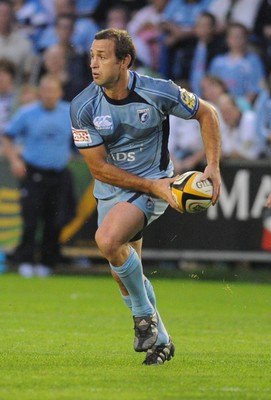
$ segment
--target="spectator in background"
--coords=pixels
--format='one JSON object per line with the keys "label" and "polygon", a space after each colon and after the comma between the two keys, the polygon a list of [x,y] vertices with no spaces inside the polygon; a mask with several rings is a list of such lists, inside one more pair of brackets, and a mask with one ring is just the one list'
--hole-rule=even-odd
{"label": "spectator in background", "polygon": [[18,99],[18,107],[28,104],[32,103],[38,100],[38,90],[36,86],[29,83],[24,83],[20,88]]}
{"label": "spectator in background", "polygon": [[74,30],[71,41],[78,53],[85,54],[85,53],[89,54],[89,50],[95,34],[98,30],[98,26],[94,20],[95,19],[80,17],[76,18],[75,0],[55,0],[55,19],[54,23],[46,28],[43,32],[39,40],[36,44],[36,49],[40,52],[44,51],[48,47],[58,43],[59,41],[56,24],[58,17],[63,14],[69,14],[74,16],[75,20]]}
{"label": "spectator in background", "polygon": [[80,52],[73,46],[72,41],[75,29],[75,19],[73,14],[62,14],[58,16],[56,23],[56,30],[58,38],[58,43],[65,51],[65,55],[71,75],[72,75],[84,85],[89,84],[89,82],[92,78],[89,69],[89,51],[85,52]]}
{"label": "spectator in background", "polygon": [[151,57],[151,63],[150,67],[156,71],[159,71],[160,53],[160,23],[162,22],[163,14],[167,6],[170,2],[170,0],[151,0],[149,4],[137,11],[131,19],[127,26],[127,29],[132,36],[134,38],[138,37],[145,42],[149,49]]}
{"label": "spectator in background", "polygon": [[76,10],[76,14],[79,16],[92,16],[96,9],[99,4],[100,0],[76,0],[75,4]]}
{"label": "spectator in background", "polygon": [[[127,25],[130,19],[130,12],[125,6],[121,5],[115,5],[107,10],[105,22],[105,28],[113,28],[117,29],[128,30],[128,26]],[[133,38],[137,51],[137,61],[140,66],[143,65],[147,67],[151,67],[151,54],[149,48],[145,42],[139,37],[135,36]]]}
{"label": "spectator in background", "polygon": [[71,101],[77,94],[87,86],[86,80],[82,80],[82,76],[80,76],[80,68],[78,71],[79,76],[75,73],[72,73],[72,68],[74,71],[74,65],[70,64],[66,56],[65,49],[57,43],[56,45],[49,47],[43,54],[41,67],[37,78],[35,82],[37,84],[42,76],[49,73],[49,74],[54,76],[59,79],[62,85],[63,96],[63,100],[67,101]]}
{"label": "spectator in background", "polygon": [[[216,107],[218,107],[218,102],[220,95],[224,93],[228,93],[227,87],[225,83],[222,79],[217,76],[209,74],[206,74],[201,81],[201,94],[202,98],[210,102]],[[241,111],[244,111],[252,109],[251,104],[247,101],[245,97],[241,96],[242,97],[236,96],[235,99],[236,102]]]}
{"label": "spectator in background", "polygon": [[264,62],[266,68],[267,74],[271,73],[271,0],[262,0],[261,4],[256,17],[255,22],[253,33],[255,36],[255,40],[257,44],[260,49],[262,58]]}
{"label": "spectator in background", "polygon": [[[48,47],[40,57],[40,61],[32,77],[32,81],[36,82],[39,80],[40,76],[47,72],[58,75],[62,82],[64,92],[63,99],[69,101],[88,85],[92,79],[89,69],[89,55],[86,53],[80,54],[72,44],[72,37],[74,30],[74,15],[70,14],[62,14],[58,16],[56,23],[57,44]],[[61,60],[57,58],[61,56]]]}
{"label": "spectator in background", "polygon": [[214,15],[217,21],[218,25],[218,30],[221,32],[226,32],[229,23],[239,23],[245,26],[249,32],[253,30],[256,17],[260,4],[263,0],[212,0],[207,10]]}
{"label": "spectator in background", "polygon": [[266,81],[266,88],[262,91],[257,100],[255,104],[256,122],[256,128],[264,149],[263,156],[266,157],[271,158],[271,72]]}
{"label": "spectator in background", "polygon": [[218,100],[218,105],[221,118],[222,150],[222,159],[238,159],[255,160],[262,154],[262,144],[256,132],[256,114],[253,110],[241,112],[233,96],[225,93],[220,96]]}
{"label": "spectator in background", "polygon": [[34,58],[34,55],[32,49],[32,44],[30,40],[23,36],[19,30],[16,30],[16,26],[13,6],[11,1],[7,0],[0,0],[0,58],[5,58],[9,60],[15,64],[16,68],[16,81],[18,82],[27,79],[31,71]]}
{"label": "spectator in background", "polygon": [[41,33],[44,28],[51,22],[46,10],[40,2],[41,1],[29,0],[13,0],[14,9],[16,24],[22,34],[26,37],[33,42],[35,42]]}
{"label": "spectator in background", "polygon": [[201,82],[208,69],[210,63],[215,56],[226,51],[224,40],[221,35],[217,34],[215,17],[211,14],[207,12],[204,12],[199,15],[195,28],[195,36],[193,47],[191,58],[190,74],[189,78],[191,87],[193,92],[200,96],[201,96]]}
{"label": "spectator in background", "polygon": [[16,68],[15,64],[6,59],[2,58],[0,61],[0,155],[4,154],[3,153],[2,137],[5,131],[5,129],[11,118],[13,113],[23,104],[26,104],[33,101],[37,99],[36,88],[28,83],[24,83],[21,85],[16,84],[15,78],[16,74]]}
{"label": "spectator in background", "polygon": [[164,77],[174,79],[187,79],[189,74],[190,60],[185,51],[190,40],[194,35],[194,29],[199,15],[204,11],[206,11],[211,0],[170,0],[163,14],[163,20],[160,25],[161,32],[162,36],[161,41],[161,48],[160,71]]}
{"label": "spectator in background", "polygon": [[[23,277],[42,276],[47,276],[51,274],[59,258],[59,235],[62,227],[73,215],[73,199],[70,173],[67,167],[71,152],[71,133],[69,111],[69,103],[61,101],[62,94],[61,83],[57,78],[47,75],[40,80],[39,91],[40,101],[20,108],[15,114],[5,130],[4,143],[5,153],[10,163],[11,172],[21,181],[21,201],[23,224],[23,232],[21,241],[14,255],[14,260],[19,263],[19,272]],[[38,251],[36,234],[40,222],[42,222],[42,238],[40,251]],[[23,150],[21,156],[14,145],[17,138],[23,139]]]}
{"label": "spectator in background", "polygon": [[[38,100],[38,89],[36,86],[29,83],[24,83],[18,88],[17,89],[16,98],[16,102],[12,111],[14,113],[22,106],[33,103]],[[18,137],[15,143],[17,150],[20,154],[22,151],[22,141]],[[7,123],[7,126],[10,121],[12,117],[13,113],[9,119]]]}
{"label": "spectator in background", "polygon": [[124,6],[120,5],[116,5],[108,9],[106,14],[105,23],[105,28],[110,27],[118,29],[126,29],[130,18],[130,14],[128,9]]}
{"label": "spectator in background", "polygon": [[32,2],[36,4],[37,4],[38,7],[42,8],[42,10],[44,10],[47,16],[49,23],[53,23],[55,16],[55,9],[54,4],[55,0],[29,0]]}
{"label": "spectator in background", "polygon": [[108,9],[109,9],[115,6],[122,6],[127,9],[128,9],[131,15],[132,15],[143,7],[147,5],[148,1],[149,0],[117,0],[119,1],[113,0],[99,0],[99,1],[94,13],[92,15],[95,20],[101,28],[105,27]]}
{"label": "spectator in background", "polygon": [[5,129],[16,106],[17,102],[17,96],[18,94],[16,89],[15,80],[16,68],[14,64],[8,60],[2,58],[0,61],[0,156],[3,151],[2,137],[4,133]]}
{"label": "spectator in background", "polygon": [[208,72],[221,78],[225,83],[229,92],[234,96],[243,96],[252,104],[253,104],[262,87],[265,76],[265,72],[263,63],[259,55],[254,52],[250,52],[248,46],[248,33],[246,28],[242,25],[238,23],[233,23],[228,26],[226,38],[228,50],[225,54],[214,57],[210,65]]}
{"label": "spectator in background", "polygon": [[221,94],[229,92],[228,91],[225,82],[220,78],[215,75],[207,74],[202,78],[201,83],[201,94],[203,99],[208,101],[212,104],[217,108],[218,104],[218,100]]}
{"label": "spectator in background", "polygon": [[194,120],[182,120],[172,115],[170,117],[170,124],[169,147],[170,155],[174,165],[175,174],[181,174],[189,170],[197,170],[200,164],[205,158],[205,154],[201,139],[200,127],[198,121]]}

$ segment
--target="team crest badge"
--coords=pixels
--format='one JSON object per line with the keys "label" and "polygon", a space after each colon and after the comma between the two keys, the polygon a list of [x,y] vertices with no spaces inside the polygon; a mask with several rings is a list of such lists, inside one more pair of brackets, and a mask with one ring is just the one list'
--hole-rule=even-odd
{"label": "team crest badge", "polygon": [[148,108],[142,110],[138,110],[138,113],[140,121],[143,125],[145,123],[149,120],[150,116],[150,109]]}

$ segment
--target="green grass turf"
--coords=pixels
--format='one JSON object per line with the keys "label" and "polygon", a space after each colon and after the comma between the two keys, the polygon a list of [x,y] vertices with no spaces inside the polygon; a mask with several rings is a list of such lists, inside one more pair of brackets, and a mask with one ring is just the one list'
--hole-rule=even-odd
{"label": "green grass turf", "polygon": [[176,345],[176,355],[171,361],[161,366],[141,366],[144,355],[133,351],[133,332],[131,315],[122,302],[117,286],[109,276],[59,276],[43,279],[26,280],[11,272],[0,277],[0,400],[69,400],[93,399],[98,400],[202,399],[237,399],[271,399],[271,288],[267,283],[211,282],[198,279],[172,279],[155,275],[152,280],[157,294],[159,309]]}

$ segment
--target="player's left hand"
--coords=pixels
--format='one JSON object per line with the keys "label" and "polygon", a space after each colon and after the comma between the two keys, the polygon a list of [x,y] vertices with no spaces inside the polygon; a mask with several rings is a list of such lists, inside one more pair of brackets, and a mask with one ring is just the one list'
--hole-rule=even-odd
{"label": "player's left hand", "polygon": [[201,180],[203,181],[207,179],[210,179],[213,185],[213,190],[212,203],[214,206],[217,202],[220,194],[221,181],[221,177],[219,167],[215,165],[207,165],[202,176]]}
{"label": "player's left hand", "polygon": [[171,188],[171,184],[176,180],[178,176],[176,176],[172,178],[167,178],[155,180],[152,180],[151,189],[151,193],[155,196],[160,198],[166,201],[170,206],[176,210],[176,211],[181,212],[181,211],[173,195],[172,194]]}

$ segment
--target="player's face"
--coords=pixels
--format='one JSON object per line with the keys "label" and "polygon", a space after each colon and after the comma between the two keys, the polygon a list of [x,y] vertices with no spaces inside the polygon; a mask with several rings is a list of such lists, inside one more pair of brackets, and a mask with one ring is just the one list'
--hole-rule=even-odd
{"label": "player's face", "polygon": [[120,79],[122,69],[121,66],[121,62],[116,58],[115,51],[115,43],[111,40],[106,39],[102,40],[94,40],[91,50],[90,57],[91,60],[90,65],[94,82],[98,85],[107,88],[113,88]]}

